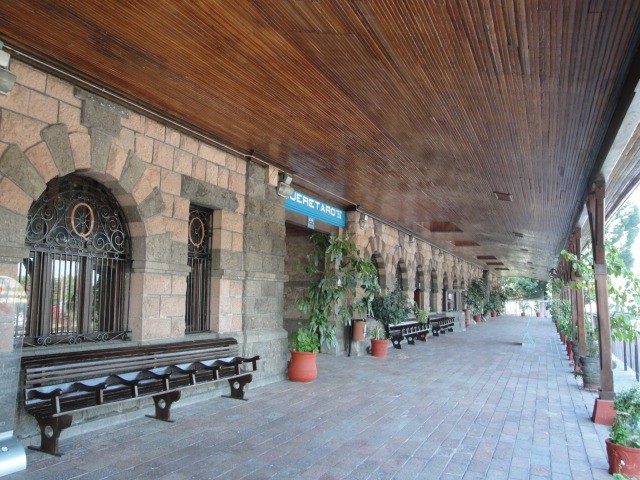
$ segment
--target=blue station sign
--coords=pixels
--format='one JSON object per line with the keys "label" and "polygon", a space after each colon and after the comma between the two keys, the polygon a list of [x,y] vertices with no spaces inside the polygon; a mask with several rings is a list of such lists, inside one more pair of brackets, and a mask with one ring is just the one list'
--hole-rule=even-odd
{"label": "blue station sign", "polygon": [[308,217],[340,227],[346,227],[346,213],[342,210],[312,198],[300,192],[294,191],[285,201],[285,208],[307,216]]}

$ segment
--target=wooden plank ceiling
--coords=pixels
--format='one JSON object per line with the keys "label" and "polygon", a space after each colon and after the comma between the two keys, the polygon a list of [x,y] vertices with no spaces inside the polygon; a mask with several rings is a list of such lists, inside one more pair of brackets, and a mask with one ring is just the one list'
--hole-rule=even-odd
{"label": "wooden plank ceiling", "polygon": [[[204,1],[5,0],[0,17],[0,38],[7,44],[192,127],[244,152],[254,152],[294,173],[294,183],[323,195],[337,205],[358,205],[498,274],[545,278],[567,240],[582,207],[584,193],[638,44],[640,4],[637,0],[351,0],[234,0]],[[499,201],[492,192],[510,193],[512,202]]]}

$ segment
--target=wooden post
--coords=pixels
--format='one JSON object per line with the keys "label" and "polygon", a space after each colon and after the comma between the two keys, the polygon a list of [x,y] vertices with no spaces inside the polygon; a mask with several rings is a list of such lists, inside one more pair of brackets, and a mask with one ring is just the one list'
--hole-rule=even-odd
{"label": "wooden post", "polygon": [[593,183],[588,195],[587,204],[591,233],[594,264],[594,273],[599,335],[599,342],[601,375],[599,396],[595,404],[592,419],[595,423],[609,425],[613,424],[613,407],[614,391],[612,366],[611,333],[608,302],[607,271],[605,256],[604,235],[605,211],[604,207],[605,195],[605,181],[601,179]]}
{"label": "wooden post", "polygon": [[[579,347],[578,352],[574,352],[574,359],[577,364],[579,357],[586,355],[586,337],[584,319],[584,297],[582,289],[574,289],[572,297],[572,310],[575,317],[575,324],[577,327],[578,339]],[[581,229],[577,227],[574,231],[570,246],[570,250],[579,260],[581,256]],[[571,268],[571,279],[574,283],[579,278],[576,272]]]}
{"label": "wooden post", "polygon": [[584,316],[584,297],[582,289],[575,290],[576,309],[578,326],[578,332],[579,350],[577,354],[578,358],[586,355],[586,336]]}

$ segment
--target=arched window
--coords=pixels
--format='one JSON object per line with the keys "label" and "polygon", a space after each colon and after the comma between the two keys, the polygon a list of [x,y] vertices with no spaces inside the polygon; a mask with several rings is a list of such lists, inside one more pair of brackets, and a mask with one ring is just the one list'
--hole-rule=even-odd
{"label": "arched window", "polygon": [[188,246],[188,265],[191,269],[187,279],[185,329],[187,333],[209,331],[210,327],[209,315],[210,305],[211,245],[212,210],[191,205],[190,210]]}
{"label": "arched window", "polygon": [[39,199],[29,209],[25,244],[30,248],[30,256],[24,260],[20,272],[20,280],[28,292],[29,300],[22,325],[18,325],[18,333],[23,335],[26,345],[48,345],[61,342],[76,343],[86,340],[99,341],[126,337],[127,325],[128,274],[130,266],[130,247],[129,236],[124,217],[113,195],[94,181],[73,175],[53,179]]}

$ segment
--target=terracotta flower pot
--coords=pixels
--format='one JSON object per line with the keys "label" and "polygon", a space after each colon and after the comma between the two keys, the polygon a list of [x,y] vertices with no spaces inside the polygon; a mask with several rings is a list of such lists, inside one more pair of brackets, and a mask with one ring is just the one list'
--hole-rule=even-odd
{"label": "terracotta flower pot", "polygon": [[536,317],[541,317],[541,313],[540,312],[536,312]]}
{"label": "terracotta flower pot", "polygon": [[388,351],[389,341],[387,340],[379,340],[371,339],[371,355],[378,357],[385,357],[388,355]]}
{"label": "terracotta flower pot", "polygon": [[607,453],[609,462],[609,474],[619,473],[624,475],[629,478],[638,477],[640,476],[640,448],[634,448],[613,444],[609,438],[605,440]]}
{"label": "terracotta flower pot", "polygon": [[497,312],[493,311],[491,313],[491,317],[497,317]]}
{"label": "terracotta flower pot", "polygon": [[364,341],[365,337],[365,328],[366,322],[363,320],[352,320],[352,340],[357,341]]}
{"label": "terracotta flower pot", "polygon": [[480,323],[481,321],[481,315],[474,315],[474,317],[473,318],[476,323]]}
{"label": "terracotta flower pot", "polygon": [[311,352],[298,352],[292,350],[290,364],[289,362],[288,376],[290,380],[298,382],[311,382],[317,378],[317,366],[316,361],[317,353]]}

